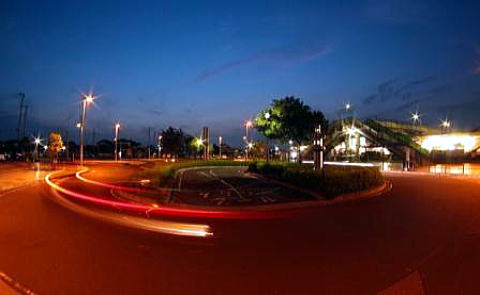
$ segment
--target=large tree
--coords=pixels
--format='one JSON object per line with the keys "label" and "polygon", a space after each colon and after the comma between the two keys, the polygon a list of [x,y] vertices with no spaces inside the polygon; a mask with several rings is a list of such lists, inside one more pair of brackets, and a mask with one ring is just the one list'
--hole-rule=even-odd
{"label": "large tree", "polygon": [[269,139],[276,139],[285,142],[291,140],[299,147],[303,144],[308,144],[311,142],[315,127],[320,124],[325,131],[327,127],[327,121],[321,111],[313,110],[300,99],[292,96],[281,99],[275,99],[268,108],[263,110],[256,116],[255,123],[256,129]]}
{"label": "large tree", "polygon": [[170,127],[165,130],[163,130],[161,135],[162,137],[161,139],[162,153],[178,156],[184,152],[185,144],[185,135],[181,129],[177,129],[170,126]]}

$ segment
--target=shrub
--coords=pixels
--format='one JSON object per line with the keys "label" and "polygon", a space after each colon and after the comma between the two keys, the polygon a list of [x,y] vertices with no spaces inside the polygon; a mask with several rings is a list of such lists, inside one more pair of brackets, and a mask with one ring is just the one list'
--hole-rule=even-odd
{"label": "shrub", "polygon": [[308,165],[277,163],[251,163],[247,171],[261,174],[282,181],[323,193],[326,197],[331,198],[340,194],[368,189],[379,185],[383,182],[383,178],[377,167],[325,166],[323,170],[319,171],[313,171],[312,166]]}

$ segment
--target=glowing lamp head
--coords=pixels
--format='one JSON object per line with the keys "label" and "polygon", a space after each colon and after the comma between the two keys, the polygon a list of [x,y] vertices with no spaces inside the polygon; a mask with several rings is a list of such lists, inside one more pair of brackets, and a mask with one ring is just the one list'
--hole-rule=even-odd
{"label": "glowing lamp head", "polygon": [[38,144],[42,143],[41,142],[40,138],[35,138],[34,141],[34,143],[38,145]]}
{"label": "glowing lamp head", "polygon": [[253,143],[248,143],[248,148],[252,149],[251,148],[253,147]]}
{"label": "glowing lamp head", "polygon": [[115,127],[117,131],[118,130],[120,129],[120,123],[116,123]]}
{"label": "glowing lamp head", "polygon": [[449,128],[451,127],[451,123],[450,121],[446,119],[447,120],[443,120],[441,124],[442,127],[445,128]]}
{"label": "glowing lamp head", "polygon": [[345,109],[347,110],[351,109],[351,104],[350,103],[346,103],[345,105]]}
{"label": "glowing lamp head", "polygon": [[84,98],[87,104],[93,103],[93,102],[95,98],[93,95],[89,94],[87,95],[85,95]]}
{"label": "glowing lamp head", "polygon": [[81,123],[79,122],[77,123],[76,124],[76,128],[80,128],[81,127]]}
{"label": "glowing lamp head", "polygon": [[199,138],[196,138],[195,143],[194,141],[195,146],[200,147],[201,145],[202,147],[204,143],[203,139]]}
{"label": "glowing lamp head", "polygon": [[267,112],[264,114],[264,118],[268,120],[270,117],[271,116],[269,112]]}
{"label": "glowing lamp head", "polygon": [[420,115],[417,111],[416,113],[412,113],[411,115],[411,119],[415,122],[418,122],[420,118]]}

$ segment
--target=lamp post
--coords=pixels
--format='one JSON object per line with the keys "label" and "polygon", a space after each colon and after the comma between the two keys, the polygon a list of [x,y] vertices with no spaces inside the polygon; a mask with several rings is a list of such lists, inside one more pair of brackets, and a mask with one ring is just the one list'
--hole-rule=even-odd
{"label": "lamp post", "polygon": [[35,162],[38,158],[38,146],[41,142],[41,141],[40,137],[36,137],[34,140],[35,148],[34,152],[35,158],[34,156],[35,160]]}
{"label": "lamp post", "polygon": [[450,120],[446,119],[444,120],[442,120],[441,125],[441,126],[444,130],[446,132],[450,129],[452,124]]}
{"label": "lamp post", "polygon": [[253,126],[253,122],[251,120],[247,120],[245,123],[245,138],[244,136],[246,143],[247,147],[246,152],[246,159],[250,158],[249,157],[249,147],[250,143],[249,136],[249,129]]}
{"label": "lamp post", "polygon": [[86,111],[88,104],[93,103],[93,102],[95,98],[92,94],[87,94],[89,95],[84,95],[82,99],[82,108],[81,119],[79,128],[80,136],[80,165],[83,166],[84,158],[84,132],[86,116]]}
{"label": "lamp post", "polygon": [[324,165],[323,158],[323,138],[321,129],[321,125],[318,125],[314,132],[313,151],[314,149],[314,170],[320,170],[322,169]]}
{"label": "lamp post", "polygon": [[219,159],[222,159],[222,140],[223,140],[222,136],[220,136],[218,137],[219,145]]}
{"label": "lamp post", "polygon": [[[269,140],[269,139],[270,138],[266,137],[266,162],[269,162],[270,155],[269,142],[270,144]],[[264,117],[267,122],[268,122],[271,116],[270,111],[269,113],[268,111],[264,113]]]}
{"label": "lamp post", "polygon": [[161,155],[162,143],[161,145],[162,135],[159,135],[158,138],[158,157],[159,159]]}
{"label": "lamp post", "polygon": [[118,121],[115,125],[115,139],[114,137],[115,145],[115,161],[118,161],[118,144],[120,128],[120,122]]}

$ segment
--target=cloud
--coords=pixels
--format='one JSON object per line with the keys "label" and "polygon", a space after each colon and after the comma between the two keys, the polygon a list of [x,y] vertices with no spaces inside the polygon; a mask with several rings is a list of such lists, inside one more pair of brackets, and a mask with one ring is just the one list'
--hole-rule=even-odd
{"label": "cloud", "polygon": [[267,50],[258,52],[247,57],[231,61],[217,67],[205,71],[199,74],[194,80],[196,82],[202,82],[212,77],[228,71],[234,68],[251,63],[268,61],[281,62],[306,62],[317,58],[324,55],[327,51],[327,47],[323,46],[314,46],[310,48],[288,47],[284,47]]}
{"label": "cloud", "polygon": [[434,80],[434,76],[428,76],[422,78],[402,83],[395,79],[391,79],[381,83],[377,87],[377,92],[369,95],[362,99],[362,103],[365,105],[369,105],[375,103],[383,103],[395,100],[407,101],[411,99],[418,94],[418,88],[421,86]]}

